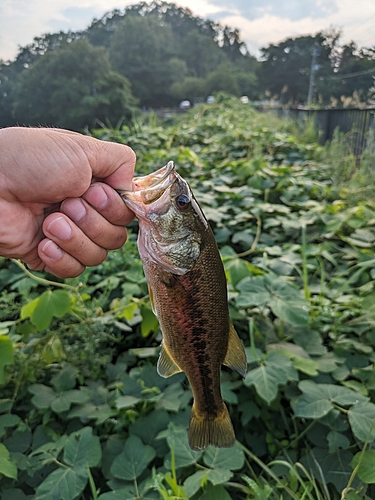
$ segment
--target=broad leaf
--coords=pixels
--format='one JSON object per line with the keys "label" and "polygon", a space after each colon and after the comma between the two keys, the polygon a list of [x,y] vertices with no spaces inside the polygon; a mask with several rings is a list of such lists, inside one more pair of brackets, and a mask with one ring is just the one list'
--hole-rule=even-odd
{"label": "broad leaf", "polygon": [[111,471],[114,476],[120,479],[128,480],[128,481],[136,479],[143,471],[155,456],[155,450],[150,446],[144,445],[138,436],[130,436],[127,440],[121,454],[116,457],[111,467]]}
{"label": "broad leaf", "polygon": [[29,316],[32,323],[37,327],[39,331],[42,331],[50,325],[53,317],[62,317],[67,313],[70,308],[71,303],[71,299],[69,294],[63,290],[56,290],[54,291],[48,290],[36,299],[22,308],[22,312],[21,317],[24,318]]}
{"label": "broad leaf", "polygon": [[363,442],[367,442],[372,443],[375,439],[375,404],[368,402],[357,402],[349,409],[348,416],[349,421],[352,431],[356,438]]}
{"label": "broad leaf", "polygon": [[357,471],[358,476],[364,483],[369,484],[375,484],[375,450],[365,450],[357,453],[352,460],[351,465],[354,469],[359,464]]}
{"label": "broad leaf", "polygon": [[278,389],[280,385],[285,385],[289,380],[298,381],[298,374],[291,362],[286,356],[278,352],[270,352],[262,365],[248,372],[245,379],[244,384],[248,386],[254,385],[259,396],[269,404],[275,399],[278,393]]}
{"label": "broad leaf", "polygon": [[237,470],[242,468],[245,460],[244,454],[242,450],[235,447],[229,448],[217,448],[209,446],[204,454],[204,463],[213,469],[222,469]]}
{"label": "broad leaf", "polygon": [[13,479],[17,479],[17,467],[15,463],[11,460],[9,451],[7,449],[4,445],[0,443],[0,475],[5,475],[5,476]]}
{"label": "broad leaf", "polygon": [[4,368],[6,365],[13,364],[14,360],[14,353],[13,344],[10,338],[4,335],[0,335],[0,384],[4,383]]}
{"label": "broad leaf", "polygon": [[167,440],[170,449],[174,451],[175,461],[175,465],[176,469],[188,466],[196,463],[202,455],[202,452],[196,452],[191,449],[188,443],[188,439],[186,430],[177,429],[173,430],[175,428],[170,425],[168,429],[168,433]]}
{"label": "broad leaf", "polygon": [[101,459],[101,449],[99,437],[93,435],[91,427],[86,427],[78,431],[71,434],[65,443],[64,452],[64,461],[72,467],[80,465],[91,467],[94,467],[98,465]]}
{"label": "broad leaf", "polygon": [[47,477],[37,488],[36,493],[35,500],[73,500],[78,497],[85,487],[87,482],[87,473],[85,467],[75,469],[67,468],[58,468],[50,474]]}

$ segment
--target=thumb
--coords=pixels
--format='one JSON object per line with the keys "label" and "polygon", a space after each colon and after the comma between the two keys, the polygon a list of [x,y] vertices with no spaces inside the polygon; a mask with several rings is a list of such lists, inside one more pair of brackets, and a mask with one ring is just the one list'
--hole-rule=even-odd
{"label": "thumb", "polygon": [[134,152],[130,147],[121,144],[93,139],[95,142],[95,147],[90,149],[92,156],[89,160],[94,178],[102,180],[115,189],[122,190],[128,190],[132,188],[132,182],[134,174],[134,169],[136,161],[136,156]]}

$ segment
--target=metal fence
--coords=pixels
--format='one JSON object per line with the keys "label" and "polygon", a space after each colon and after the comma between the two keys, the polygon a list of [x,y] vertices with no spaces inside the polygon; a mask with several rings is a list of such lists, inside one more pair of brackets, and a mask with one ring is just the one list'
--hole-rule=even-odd
{"label": "metal fence", "polygon": [[310,118],[314,119],[316,125],[321,132],[321,142],[324,143],[333,138],[336,129],[345,134],[349,145],[355,155],[360,156],[365,148],[369,130],[375,126],[374,118],[375,116],[375,108],[357,109],[358,108],[349,109],[332,109],[318,110],[300,109],[293,109],[284,110],[283,114],[302,122]]}

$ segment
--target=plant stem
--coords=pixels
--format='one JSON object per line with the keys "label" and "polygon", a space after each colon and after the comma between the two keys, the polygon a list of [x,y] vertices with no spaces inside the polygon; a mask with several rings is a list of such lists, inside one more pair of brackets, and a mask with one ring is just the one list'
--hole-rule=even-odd
{"label": "plant stem", "polygon": [[89,482],[90,487],[92,495],[92,500],[97,500],[98,498],[96,486],[90,469],[88,466],[86,468],[87,470]]}
{"label": "plant stem", "polygon": [[13,263],[17,265],[27,276],[40,283],[49,286],[57,286],[59,287],[68,289],[72,291],[77,292],[77,288],[67,284],[48,280],[43,278],[41,278],[35,275],[26,268],[26,267],[20,260],[16,259],[10,259]]}

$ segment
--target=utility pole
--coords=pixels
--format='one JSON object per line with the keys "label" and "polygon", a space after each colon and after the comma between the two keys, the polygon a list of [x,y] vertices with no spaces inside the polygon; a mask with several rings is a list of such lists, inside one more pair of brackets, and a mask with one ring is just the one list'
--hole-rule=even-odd
{"label": "utility pole", "polygon": [[307,105],[311,104],[313,96],[314,85],[315,75],[316,71],[320,68],[318,64],[316,64],[317,57],[319,54],[319,49],[315,47],[314,46],[312,53],[312,57],[310,73],[309,88],[307,100]]}

